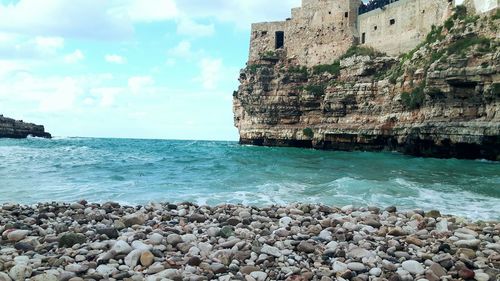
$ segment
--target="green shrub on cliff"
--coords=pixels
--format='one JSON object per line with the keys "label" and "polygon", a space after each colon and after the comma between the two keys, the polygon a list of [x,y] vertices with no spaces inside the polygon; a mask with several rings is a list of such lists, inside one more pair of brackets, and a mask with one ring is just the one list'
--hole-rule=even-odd
{"label": "green shrub on cliff", "polygon": [[257,64],[254,64],[247,66],[247,70],[252,74],[256,74],[258,70],[259,69],[263,67],[265,65]]}
{"label": "green shrub on cliff", "polygon": [[492,84],[492,91],[493,95],[500,97],[500,83],[496,83]]}
{"label": "green shrub on cliff", "polygon": [[432,25],[432,27],[431,31],[427,34],[425,42],[425,44],[429,44],[434,43],[434,42],[443,40],[445,37],[445,36],[442,31],[443,31],[443,27],[441,26],[437,27],[434,25]]}
{"label": "green shrub on cliff", "polygon": [[288,68],[288,72],[291,73],[295,73],[300,74],[306,77],[309,75],[307,67],[303,66],[295,66]]}
{"label": "green shrub on cliff", "polygon": [[321,84],[308,84],[310,85],[306,85],[303,89],[309,93],[310,93],[316,96],[321,96],[325,94],[326,86],[327,85]]}
{"label": "green shrub on cliff", "polygon": [[332,64],[317,65],[313,67],[313,74],[317,75],[325,73],[329,73],[336,76],[340,75],[340,61],[336,61]]}
{"label": "green shrub on cliff", "polygon": [[401,100],[403,105],[408,109],[413,110],[419,108],[423,105],[425,97],[424,91],[424,87],[425,86],[421,85],[416,88],[410,93],[404,91],[401,95]]}
{"label": "green shrub on cliff", "polygon": [[492,17],[493,20],[497,20],[500,19],[500,9],[496,9],[496,11],[494,15]]}
{"label": "green shrub on cliff", "polygon": [[454,13],[451,18],[456,19],[465,19],[467,16],[467,7],[463,5],[457,5],[454,9]]}
{"label": "green shrub on cliff", "polygon": [[355,56],[364,56],[377,57],[385,55],[371,47],[361,46],[352,46],[347,50],[345,54],[340,57],[340,59],[343,59]]}
{"label": "green shrub on cliff", "polygon": [[488,52],[490,50],[490,46],[491,40],[488,38],[474,36],[476,37],[462,38],[460,39],[451,44],[448,48],[448,54],[462,54],[469,48],[476,45],[480,45],[480,50],[484,52]]}
{"label": "green shrub on cliff", "polygon": [[303,128],[303,133],[306,137],[311,138],[315,137],[314,136],[314,133],[312,129],[310,128],[305,128],[304,130]]}

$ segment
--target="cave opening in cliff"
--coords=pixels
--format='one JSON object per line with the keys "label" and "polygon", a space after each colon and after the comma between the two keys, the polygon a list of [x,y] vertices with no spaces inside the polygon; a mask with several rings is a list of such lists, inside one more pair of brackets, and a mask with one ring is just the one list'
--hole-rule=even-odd
{"label": "cave opening in cliff", "polygon": [[285,36],[283,31],[277,31],[275,34],[275,48],[278,49],[283,48],[284,46],[284,36]]}

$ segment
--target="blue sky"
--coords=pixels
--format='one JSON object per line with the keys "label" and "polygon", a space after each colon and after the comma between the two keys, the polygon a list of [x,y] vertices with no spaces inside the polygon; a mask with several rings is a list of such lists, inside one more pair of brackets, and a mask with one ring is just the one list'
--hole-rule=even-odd
{"label": "blue sky", "polygon": [[290,8],[300,5],[300,0],[109,0],[0,0],[0,114],[45,125],[47,130],[58,136],[120,137],[145,138],[238,140],[237,130],[233,126],[232,93],[238,86],[238,75],[247,58],[251,22],[289,18]]}

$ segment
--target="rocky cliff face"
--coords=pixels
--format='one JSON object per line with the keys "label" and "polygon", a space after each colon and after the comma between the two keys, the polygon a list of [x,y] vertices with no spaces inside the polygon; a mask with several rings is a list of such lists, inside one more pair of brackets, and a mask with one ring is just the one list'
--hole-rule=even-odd
{"label": "rocky cliff face", "polygon": [[446,22],[445,26],[436,28],[428,35],[426,41],[409,53],[399,57],[388,57],[363,47],[353,47],[337,63],[309,68],[301,67],[281,53],[266,57],[242,70],[239,79],[241,84],[234,96],[235,125],[240,130],[240,143],[259,145],[309,147],[321,149],[358,150],[393,150],[419,156],[500,159],[500,52],[498,34],[499,19],[498,12],[480,17],[468,15],[458,9],[456,14]]}
{"label": "rocky cliff face", "polygon": [[51,134],[46,132],[45,131],[44,126],[27,123],[22,122],[24,121],[19,121],[9,118],[4,117],[0,114],[0,138],[26,138],[29,136],[39,137],[46,138],[51,138]]}

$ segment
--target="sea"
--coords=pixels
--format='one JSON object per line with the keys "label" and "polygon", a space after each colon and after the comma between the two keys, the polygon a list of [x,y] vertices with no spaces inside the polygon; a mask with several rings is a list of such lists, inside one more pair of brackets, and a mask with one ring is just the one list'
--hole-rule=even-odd
{"label": "sea", "polygon": [[261,206],[282,205],[293,203],[317,203],[340,207],[345,205],[386,207],[395,206],[402,210],[422,209],[427,210],[438,210],[445,214],[457,215],[472,220],[500,220],[500,163],[482,160],[470,160],[419,158],[395,153],[320,151],[308,149],[242,146],[235,142],[81,138],[56,138],[51,140],[34,138],[21,140],[0,139],[0,203],[11,202],[26,204],[34,204],[38,202],[74,202],[85,199],[90,202],[103,202],[112,201],[130,205],[146,204],[150,202],[192,202],[202,205],[216,205],[225,203]]}

